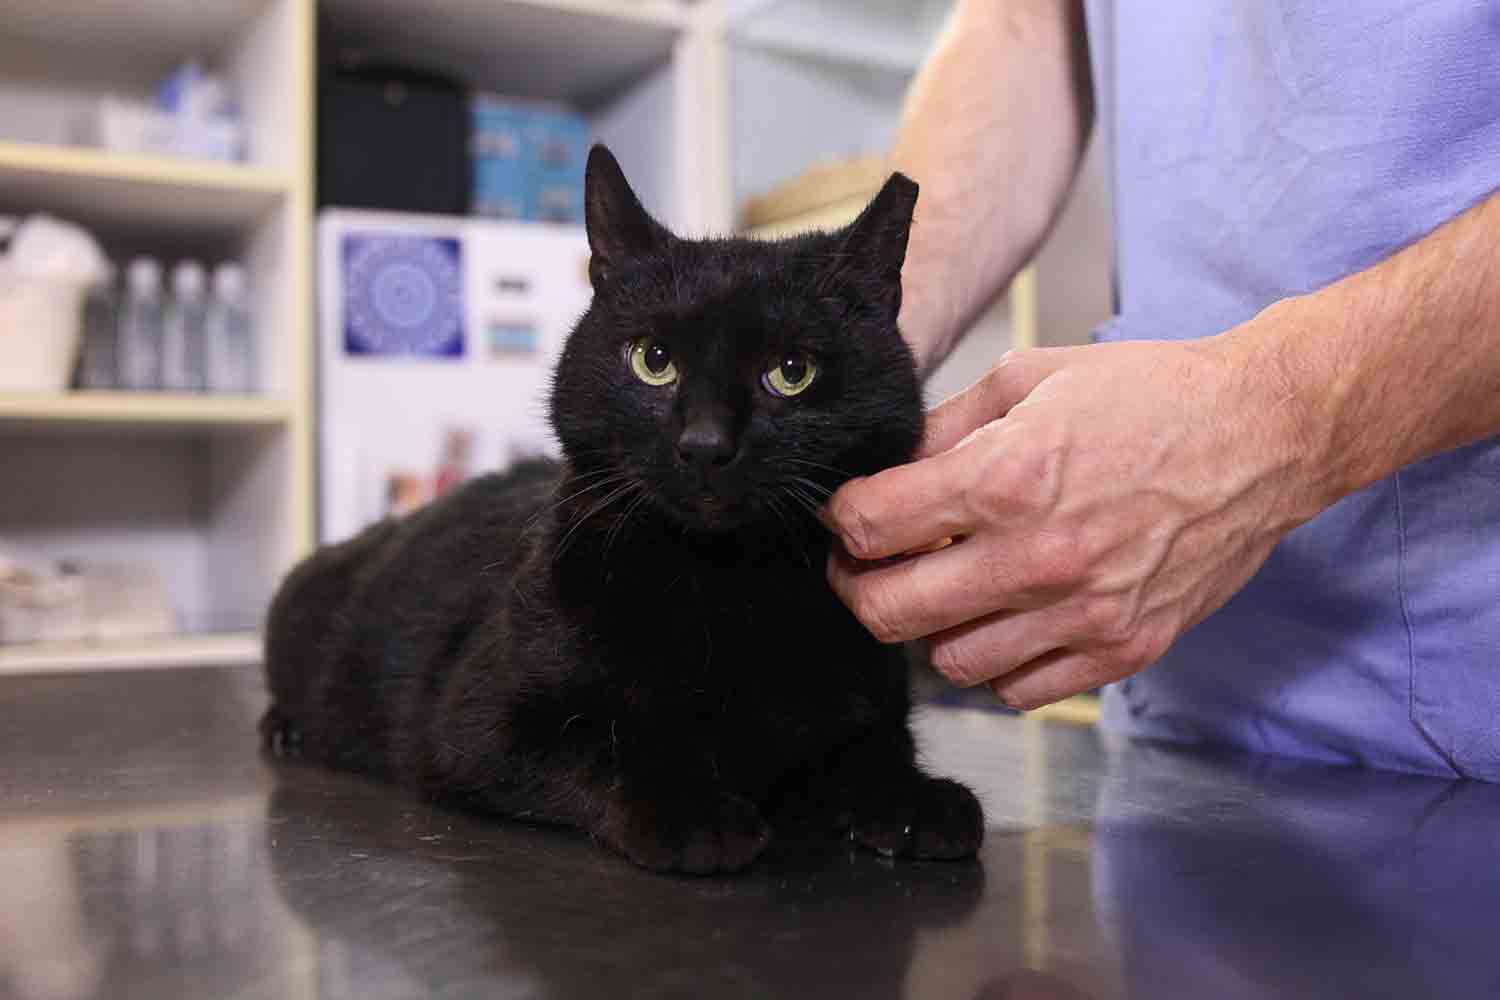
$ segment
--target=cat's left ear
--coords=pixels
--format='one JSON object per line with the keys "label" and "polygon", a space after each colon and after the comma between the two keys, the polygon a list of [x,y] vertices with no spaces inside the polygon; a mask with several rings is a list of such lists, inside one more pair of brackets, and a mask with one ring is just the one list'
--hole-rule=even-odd
{"label": "cat's left ear", "polygon": [[587,163],[585,182],[585,222],[591,253],[589,268],[590,279],[596,290],[612,274],[632,261],[659,251],[671,240],[671,234],[648,214],[631,187],[613,154],[601,143],[592,147]]}
{"label": "cat's left ear", "polygon": [[893,316],[899,312],[901,300],[901,272],[919,189],[917,184],[905,175],[898,172],[892,174],[869,204],[846,230],[838,252],[839,268],[875,281],[870,291],[887,305]]}

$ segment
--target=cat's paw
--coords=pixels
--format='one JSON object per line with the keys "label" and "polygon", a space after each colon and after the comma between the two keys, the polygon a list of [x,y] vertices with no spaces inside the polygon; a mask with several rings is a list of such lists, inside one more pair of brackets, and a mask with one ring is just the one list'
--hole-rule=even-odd
{"label": "cat's paw", "polygon": [[849,831],[852,838],[883,855],[930,859],[958,859],[974,856],[982,842],[984,830],[983,816],[979,802],[968,788],[952,780],[919,776],[912,780],[883,788],[866,797],[851,810]]}
{"label": "cat's paw", "polygon": [[655,871],[706,874],[737,871],[754,861],[771,841],[772,831],[754,804],[741,797],[720,792],[700,794],[682,793],[615,803],[608,809],[601,834],[603,839],[638,865]]}
{"label": "cat's paw", "polygon": [[274,704],[264,714],[259,724],[263,747],[277,757],[300,757],[302,743],[302,734],[295,724]]}

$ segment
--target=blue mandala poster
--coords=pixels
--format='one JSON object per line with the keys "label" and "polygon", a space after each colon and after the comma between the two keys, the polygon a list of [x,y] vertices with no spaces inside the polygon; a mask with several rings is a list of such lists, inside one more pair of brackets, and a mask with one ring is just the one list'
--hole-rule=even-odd
{"label": "blue mandala poster", "polygon": [[465,348],[462,249],[458,240],[451,238],[381,234],[346,234],[341,250],[344,273],[344,348],[346,355],[463,358]]}

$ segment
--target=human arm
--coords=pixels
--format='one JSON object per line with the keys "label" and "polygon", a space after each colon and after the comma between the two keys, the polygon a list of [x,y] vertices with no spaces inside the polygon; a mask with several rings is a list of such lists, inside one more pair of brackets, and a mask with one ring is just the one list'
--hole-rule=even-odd
{"label": "human arm", "polygon": [[903,302],[899,323],[924,373],[932,370],[1033,254],[1056,217],[1075,176],[1093,118],[1081,3],[1073,0],[961,0],[935,50],[911,87],[893,154],[893,165],[922,185],[903,271]]}
{"label": "human arm", "polygon": [[[847,484],[830,502],[827,516],[847,552],[829,564],[832,585],[877,637],[887,641],[930,637],[934,666],[958,684],[988,683],[1008,705],[1030,709],[1129,675],[1157,659],[1183,631],[1225,603],[1255,573],[1282,535],[1348,494],[1415,461],[1500,432],[1500,201],[1497,194],[1391,258],[1314,293],[1282,300],[1241,325],[1203,341],[1126,343],[1013,353],[977,384],[932,412],[920,461]],[[929,546],[949,536],[962,540],[942,550],[885,563],[877,560]]]}

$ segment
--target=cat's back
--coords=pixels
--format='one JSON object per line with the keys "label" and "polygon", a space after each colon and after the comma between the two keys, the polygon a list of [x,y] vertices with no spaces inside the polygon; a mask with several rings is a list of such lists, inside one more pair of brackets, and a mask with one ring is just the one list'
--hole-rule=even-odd
{"label": "cat's back", "polygon": [[472,480],[407,518],[382,520],[347,542],[321,547],[287,575],[272,605],[266,632],[266,667],[269,690],[281,714],[310,730],[355,725],[370,743],[380,743],[407,688],[422,687],[454,658],[468,637],[509,593],[516,569],[534,544],[530,539],[553,500],[560,467],[552,461],[534,460]]}
{"label": "cat's back", "polygon": [[344,611],[372,633],[423,622],[435,625],[446,625],[446,618],[509,589],[508,581],[534,542],[530,540],[553,498],[559,476],[558,464],[545,460],[531,460],[501,472],[475,478],[398,523],[379,546],[368,552]]}

